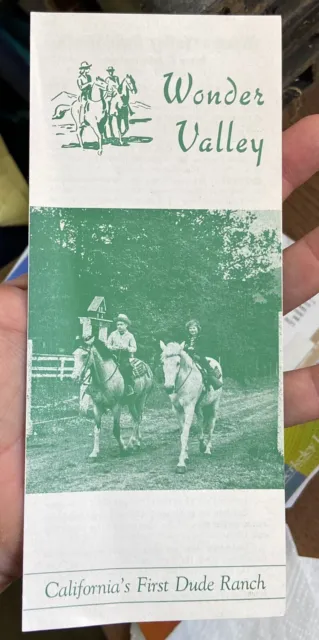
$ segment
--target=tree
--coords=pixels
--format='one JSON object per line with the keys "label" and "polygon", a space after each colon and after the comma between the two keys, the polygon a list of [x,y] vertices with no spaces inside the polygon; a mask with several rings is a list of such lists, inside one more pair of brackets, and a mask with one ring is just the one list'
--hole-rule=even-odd
{"label": "tree", "polygon": [[121,311],[131,316],[141,355],[151,360],[158,349],[159,339],[179,338],[186,320],[193,316],[200,318],[206,339],[208,354],[221,357],[229,375],[241,377],[244,367],[248,375],[274,370],[277,365],[277,318],[280,308],[280,282],[277,275],[280,258],[279,232],[274,217],[269,221],[269,229],[260,223],[261,215],[255,212],[217,211],[54,209],[31,209],[31,302],[30,335],[34,338],[43,337],[48,351],[55,352],[59,347],[71,352],[74,338],[80,329],[78,316],[84,316],[93,296],[104,295],[111,318]]}

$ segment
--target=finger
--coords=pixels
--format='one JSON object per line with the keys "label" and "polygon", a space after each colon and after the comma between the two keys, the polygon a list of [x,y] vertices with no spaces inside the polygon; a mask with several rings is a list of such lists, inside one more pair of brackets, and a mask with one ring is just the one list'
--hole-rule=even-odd
{"label": "finger", "polygon": [[285,426],[292,426],[298,424],[302,424],[317,419],[319,414],[319,364],[317,366],[291,371],[284,374],[284,404]]}
{"label": "finger", "polygon": [[28,277],[25,273],[24,275],[19,276],[16,278],[5,282],[4,285],[13,286],[17,287],[21,289],[26,290],[28,286]]}
{"label": "finger", "polygon": [[[1,285],[0,288],[0,329],[8,331],[16,331],[25,335],[27,327],[27,296],[26,291],[11,286]],[[0,361],[0,372],[1,370],[1,359]]]}
{"label": "finger", "polygon": [[[319,230],[318,228],[284,251],[283,271],[284,279],[284,313],[288,312],[313,296],[319,291]],[[301,120],[283,134],[283,197],[287,198],[293,190],[306,181],[319,169],[319,115],[314,115]]]}
{"label": "finger", "polygon": [[319,114],[304,118],[284,132],[283,137],[283,199],[285,199],[299,186],[305,182],[315,173],[319,170]]}
{"label": "finger", "polygon": [[130,624],[126,623],[121,624],[116,624],[106,625],[101,628],[107,640],[130,640]]}
{"label": "finger", "polygon": [[286,249],[283,255],[283,279],[284,283],[283,300],[283,308],[285,314],[312,297],[318,293],[319,289],[319,227]]}

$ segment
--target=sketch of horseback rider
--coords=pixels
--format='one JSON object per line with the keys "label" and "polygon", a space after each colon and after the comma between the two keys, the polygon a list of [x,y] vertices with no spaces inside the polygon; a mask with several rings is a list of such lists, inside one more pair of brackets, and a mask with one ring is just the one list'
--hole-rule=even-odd
{"label": "sketch of horseback rider", "polygon": [[118,76],[116,75],[115,74],[115,70],[113,66],[109,66],[107,69],[107,71],[109,75],[105,78],[105,82],[108,83],[115,83],[117,87],[120,85],[120,80]]}
{"label": "sketch of horseback rider", "polygon": [[127,107],[129,115],[133,115],[134,113],[129,103],[129,96],[127,91],[125,94],[124,88],[125,82],[129,76],[125,76],[121,82],[119,78],[115,73],[115,69],[112,65],[107,68],[108,76],[104,79],[98,76],[97,80],[100,84],[104,91],[105,111],[108,117],[111,115],[112,105],[112,100],[120,97],[121,104]]}
{"label": "sketch of horseback rider", "polygon": [[184,349],[192,358],[195,363],[199,365],[202,373],[204,385],[207,391],[211,387],[215,390],[219,389],[222,385],[222,382],[219,376],[211,367],[205,351],[205,346],[201,338],[201,328],[200,324],[195,318],[186,323],[185,327],[186,331],[186,337]]}
{"label": "sketch of horseback rider", "polygon": [[85,119],[85,114],[87,110],[88,106],[88,101],[91,97],[92,85],[92,78],[89,72],[92,65],[85,61],[81,63],[79,70],[79,75],[77,79],[77,84],[80,91],[79,101],[81,106],[80,107],[79,120],[80,124],[83,124]]}
{"label": "sketch of horseback rider", "polygon": [[98,75],[97,80],[103,89],[104,93],[105,109],[104,109],[106,113],[109,117],[110,111],[110,107],[112,98],[119,94],[120,81],[118,76],[115,74],[115,70],[113,66],[109,66],[107,69],[108,74],[104,79]]}
{"label": "sketch of horseback rider", "polygon": [[126,396],[134,395],[133,385],[134,385],[133,379],[132,361],[137,349],[136,341],[134,336],[128,329],[131,325],[129,318],[124,314],[119,314],[116,319],[116,330],[112,332],[107,340],[106,346],[114,354],[120,370],[124,379]]}

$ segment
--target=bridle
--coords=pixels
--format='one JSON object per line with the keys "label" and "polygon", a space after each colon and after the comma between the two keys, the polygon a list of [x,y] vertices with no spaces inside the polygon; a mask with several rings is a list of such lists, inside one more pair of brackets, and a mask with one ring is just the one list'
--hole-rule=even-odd
{"label": "bridle", "polygon": [[127,86],[131,93],[135,94],[137,92],[136,90],[136,86],[135,82],[130,74],[127,74],[123,80],[120,86],[121,87],[121,91],[123,90],[123,86],[126,81]]}
{"label": "bridle", "polygon": [[90,367],[89,361],[90,363],[90,358],[92,346],[88,349],[82,346],[81,345],[81,350],[88,354],[87,360],[82,374],[80,384],[83,384],[85,379],[86,374]]}
{"label": "bridle", "polygon": [[[191,366],[187,375],[184,380],[178,388],[177,389],[175,385],[175,393],[178,393],[180,389],[184,386],[191,374],[194,368],[194,363],[192,360],[192,366]],[[178,354],[174,353],[175,354],[170,354],[165,356],[165,358],[180,357],[181,360],[181,355],[177,353]],[[177,373],[176,378],[178,374],[179,373]],[[176,383],[176,379],[175,377],[175,381]]]}
{"label": "bridle", "polygon": [[[81,384],[85,384],[84,382],[85,376],[91,365],[90,362],[90,357],[93,345],[93,343],[88,349],[84,347],[81,347],[82,351],[86,352],[88,355],[87,361],[85,365],[84,370],[81,377],[82,379],[83,380],[79,383]],[[116,372],[119,368],[118,362],[114,361],[115,366],[114,370],[110,376],[105,381],[105,383],[107,383],[112,379]]]}

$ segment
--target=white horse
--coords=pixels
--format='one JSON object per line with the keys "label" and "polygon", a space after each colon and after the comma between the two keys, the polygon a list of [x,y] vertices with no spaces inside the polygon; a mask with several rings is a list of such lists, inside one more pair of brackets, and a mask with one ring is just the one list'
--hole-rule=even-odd
{"label": "white horse", "polygon": [[85,107],[84,106],[80,99],[75,100],[70,107],[72,116],[75,123],[75,131],[81,148],[84,149],[83,140],[83,132],[86,127],[90,127],[96,136],[98,141],[98,155],[102,155],[102,132],[106,121],[105,104],[105,91],[102,83],[97,81],[92,84],[91,96],[88,100]]}
{"label": "white horse", "polygon": [[[149,366],[144,362],[144,374],[134,380],[134,395],[125,398],[124,379],[110,351],[101,343],[87,345],[81,345],[74,352],[74,366],[71,378],[81,384],[80,395],[80,411],[85,417],[94,419],[94,445],[90,457],[95,459],[100,451],[100,432],[102,415],[111,410],[113,417],[113,432],[122,453],[129,448],[133,449],[141,446],[140,426],[146,401],[153,385],[153,375]],[[127,445],[122,440],[120,428],[120,421],[122,409],[126,403],[134,422],[133,432]]]}
{"label": "white horse", "polygon": [[[200,441],[200,451],[210,456],[212,450],[212,438],[222,391],[222,387],[215,391],[211,386],[207,392],[204,387],[203,379],[200,369],[192,359],[184,350],[185,343],[180,344],[175,342],[165,344],[161,340],[160,344],[162,351],[161,359],[164,375],[164,387],[169,396],[180,425],[181,433],[181,449],[177,469],[178,473],[184,473],[186,469],[186,462],[188,458],[188,441],[190,429],[194,418],[195,411],[201,426],[199,437]],[[222,372],[220,364],[212,358],[207,358],[211,366],[217,370],[222,383]]]}

